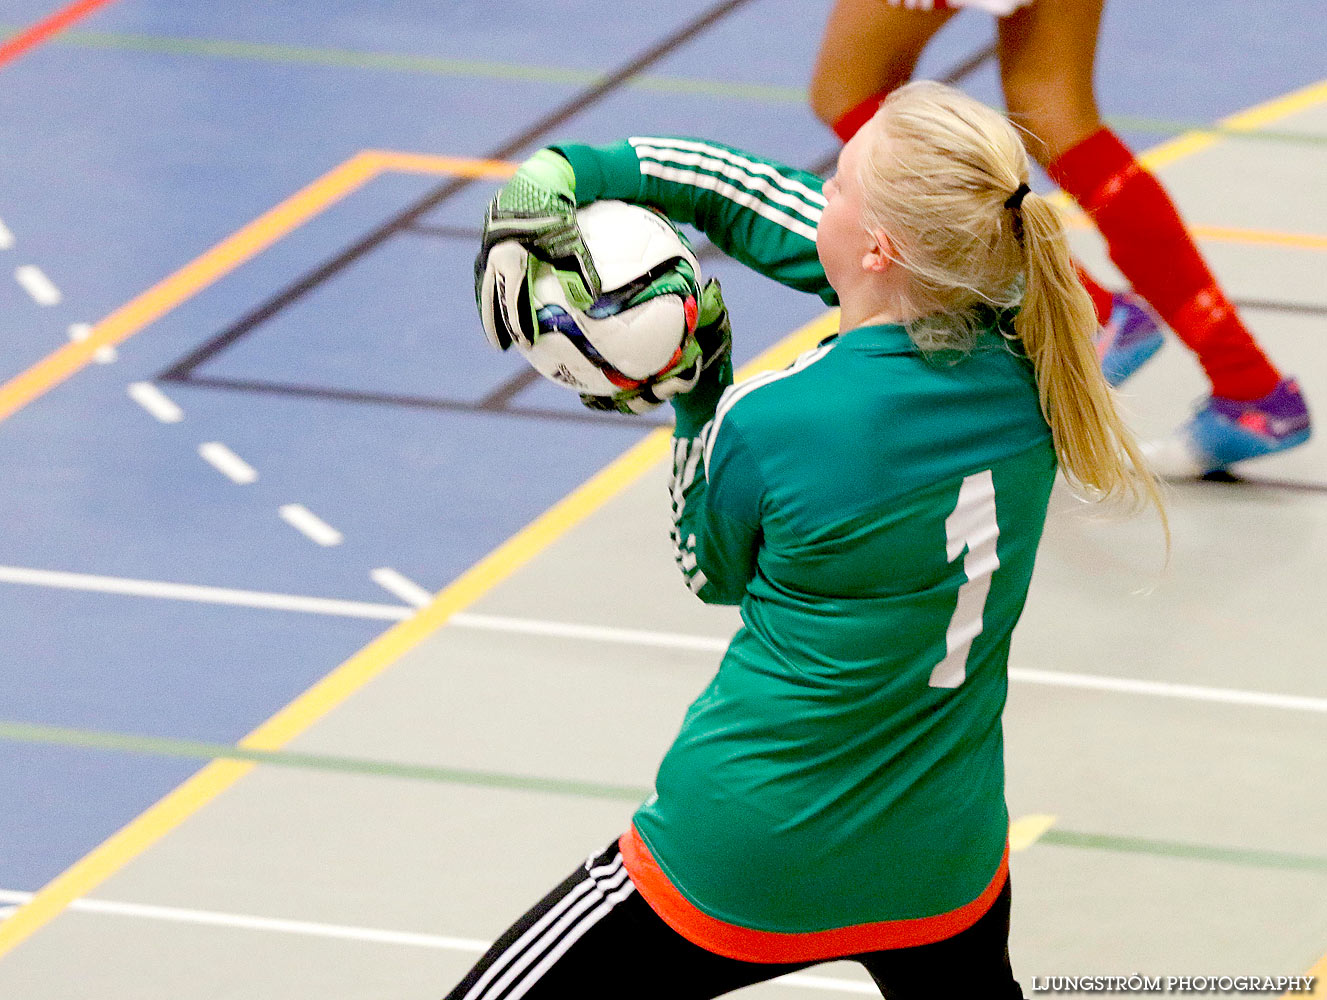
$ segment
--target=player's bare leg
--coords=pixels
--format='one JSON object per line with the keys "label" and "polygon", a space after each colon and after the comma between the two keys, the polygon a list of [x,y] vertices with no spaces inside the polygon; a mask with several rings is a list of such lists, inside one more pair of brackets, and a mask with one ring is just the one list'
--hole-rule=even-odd
{"label": "player's bare leg", "polygon": [[1101,128],[1103,123],[1096,102],[1093,81],[1097,43],[1104,0],[1039,0],[997,21],[999,68],[1007,106],[1014,122],[1032,134],[1025,136],[1029,151],[1044,167]]}
{"label": "player's bare leg", "polygon": [[[1044,167],[1103,128],[1094,90],[1095,59],[1104,0],[1059,0],[1055,4],[1040,0],[998,21],[999,68],[1007,107],[1014,122],[1025,131],[1025,143],[1035,159]],[[1159,325],[1149,310],[1133,295],[1111,293],[1080,267],[1080,277],[1091,296],[1101,325],[1097,349],[1109,382],[1119,385],[1160,349],[1163,340]]]}
{"label": "player's bare leg", "polygon": [[809,86],[810,105],[817,117],[846,140],[871,116],[881,100],[911,78],[920,55],[932,37],[954,15],[954,10],[915,10],[892,6],[879,0],[838,0],[829,15]]}

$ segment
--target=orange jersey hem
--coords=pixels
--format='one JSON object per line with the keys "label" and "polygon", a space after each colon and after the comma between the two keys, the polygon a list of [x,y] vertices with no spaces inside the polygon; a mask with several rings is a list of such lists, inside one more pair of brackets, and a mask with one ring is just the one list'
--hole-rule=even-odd
{"label": "orange jersey hem", "polygon": [[817,961],[880,950],[920,946],[949,938],[969,928],[988,912],[1008,879],[1008,844],[993,878],[979,896],[967,904],[935,916],[869,923],[804,933],[763,931],[732,924],[705,913],[684,897],[664,873],[633,825],[620,838],[619,845],[625,868],[640,895],[671,928],[696,945],[723,956],[747,962],[770,963]]}

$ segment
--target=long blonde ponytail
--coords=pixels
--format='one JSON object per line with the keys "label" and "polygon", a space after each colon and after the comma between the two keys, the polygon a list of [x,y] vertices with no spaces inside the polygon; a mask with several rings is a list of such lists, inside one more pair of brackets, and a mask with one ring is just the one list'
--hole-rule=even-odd
{"label": "long blonde ponytail", "polygon": [[969,350],[983,309],[1018,309],[1013,325],[1035,372],[1042,412],[1049,424],[1062,471],[1071,488],[1091,499],[1117,498],[1155,505],[1166,527],[1165,503],[1136,439],[1119,414],[1112,391],[1102,375],[1092,339],[1098,325],[1091,302],[1074,269],[1063,224],[1052,203],[1022,189],[1029,179],[1029,159],[1015,129],[1003,115],[958,91],[937,83],[917,82],[894,91],[868,125],[858,174],[865,200],[863,224],[886,233],[910,281],[901,306],[912,317],[908,329],[922,350]]}
{"label": "long blonde ponytail", "polygon": [[1092,498],[1125,497],[1137,503],[1149,501],[1159,510],[1165,524],[1165,513],[1156,480],[1147,465],[1136,438],[1119,415],[1113,392],[1103,376],[1092,339],[1098,325],[1095,310],[1074,269],[1062,221],[1053,205],[1035,194],[1028,194],[1019,209],[1026,264],[1024,296],[1013,326],[1034,366],[1042,409],[1050,426],[1063,474],[1071,485]]}

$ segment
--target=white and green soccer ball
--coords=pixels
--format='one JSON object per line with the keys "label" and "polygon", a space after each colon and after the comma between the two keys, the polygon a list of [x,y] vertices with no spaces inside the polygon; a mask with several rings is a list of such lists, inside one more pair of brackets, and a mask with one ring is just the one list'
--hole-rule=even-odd
{"label": "white and green soccer ball", "polygon": [[513,345],[541,375],[582,395],[608,399],[630,397],[641,400],[632,410],[643,410],[694,384],[699,352],[694,339],[700,296],[700,269],[693,251],[670,221],[649,209],[618,201],[599,201],[580,208],[576,214],[581,233],[601,280],[602,294],[585,310],[573,306],[553,267],[531,256],[528,288],[538,327],[533,343]]}

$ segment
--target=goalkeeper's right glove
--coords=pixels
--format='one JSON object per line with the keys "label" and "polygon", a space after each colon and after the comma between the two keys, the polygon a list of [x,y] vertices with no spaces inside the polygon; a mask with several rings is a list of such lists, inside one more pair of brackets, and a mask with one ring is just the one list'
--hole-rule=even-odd
{"label": "goalkeeper's right glove", "polygon": [[602,290],[600,280],[576,221],[575,174],[566,158],[550,149],[541,150],[524,162],[506,185],[494,196],[486,212],[480,250],[475,262],[475,292],[485,333],[492,344],[505,351],[516,338],[532,346],[537,328],[528,294],[528,255],[532,254],[552,266],[571,303],[581,309],[588,308]]}

